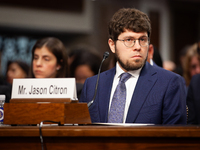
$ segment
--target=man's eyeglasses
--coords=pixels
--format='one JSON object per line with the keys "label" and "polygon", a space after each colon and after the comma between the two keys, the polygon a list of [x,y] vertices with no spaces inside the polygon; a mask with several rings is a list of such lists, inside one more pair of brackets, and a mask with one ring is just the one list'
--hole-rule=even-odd
{"label": "man's eyeglasses", "polygon": [[149,44],[149,40],[147,36],[143,36],[143,37],[138,38],[140,39],[128,38],[127,38],[123,40],[122,39],[118,39],[116,40],[123,41],[124,45],[129,48],[133,47],[135,45],[136,41],[137,40],[138,40],[141,47],[145,47]]}

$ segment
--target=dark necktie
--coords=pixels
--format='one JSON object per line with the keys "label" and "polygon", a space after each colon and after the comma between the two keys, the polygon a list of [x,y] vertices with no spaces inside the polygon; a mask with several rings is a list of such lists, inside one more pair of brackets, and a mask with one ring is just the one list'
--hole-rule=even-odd
{"label": "dark necktie", "polygon": [[123,123],[124,112],[126,100],[126,88],[125,83],[131,76],[131,74],[127,73],[122,73],[119,82],[115,91],[113,97],[111,104],[110,111],[108,117],[108,123]]}

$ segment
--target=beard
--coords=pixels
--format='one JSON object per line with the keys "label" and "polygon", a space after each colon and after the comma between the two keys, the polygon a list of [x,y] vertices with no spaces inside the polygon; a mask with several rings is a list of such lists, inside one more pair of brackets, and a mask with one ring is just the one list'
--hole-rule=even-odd
{"label": "beard", "polygon": [[142,59],[137,59],[133,61],[135,62],[131,62],[127,60],[126,61],[122,61],[122,59],[121,59],[117,49],[116,47],[116,51],[115,56],[117,60],[121,66],[123,68],[127,71],[132,71],[137,70],[143,67],[147,59],[148,55],[148,52],[146,58],[141,60]]}

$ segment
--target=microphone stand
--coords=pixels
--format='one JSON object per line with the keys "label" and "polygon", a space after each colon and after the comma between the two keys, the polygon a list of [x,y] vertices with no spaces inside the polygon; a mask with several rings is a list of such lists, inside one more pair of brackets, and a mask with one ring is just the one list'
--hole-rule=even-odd
{"label": "microphone stand", "polygon": [[93,99],[87,104],[88,108],[93,104],[96,96],[98,85],[100,73],[102,65],[105,59],[108,58],[109,54],[109,52],[105,52],[103,56],[103,59],[100,65],[99,72],[98,70],[98,75],[96,83],[95,92]]}

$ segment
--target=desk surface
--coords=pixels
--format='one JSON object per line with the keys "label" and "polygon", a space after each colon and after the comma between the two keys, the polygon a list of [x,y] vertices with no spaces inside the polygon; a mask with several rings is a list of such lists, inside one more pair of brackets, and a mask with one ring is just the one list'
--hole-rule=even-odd
{"label": "desk surface", "polygon": [[[59,136],[61,137],[66,136],[70,136],[74,137],[78,136],[82,137],[89,136],[91,137],[96,136],[106,137],[110,136],[131,137],[139,137],[143,136],[148,137],[199,137],[200,139],[200,126],[95,126],[91,125],[87,126],[76,126],[78,125],[72,126],[60,126],[48,125],[44,125],[42,128],[43,136]],[[0,126],[0,136],[39,136],[39,126]]]}
{"label": "desk surface", "polygon": [[[48,150],[53,149],[66,149],[66,148],[74,150],[77,149],[87,149],[91,150],[106,149],[110,150],[123,149],[171,149],[200,149],[200,126],[133,126],[96,126],[92,125],[86,126],[46,126],[46,125],[42,127],[42,132],[46,149]],[[41,149],[39,134],[39,126],[0,126],[0,138],[1,150],[6,149],[6,150],[17,149],[26,149],[28,146],[30,150],[35,149]]]}

